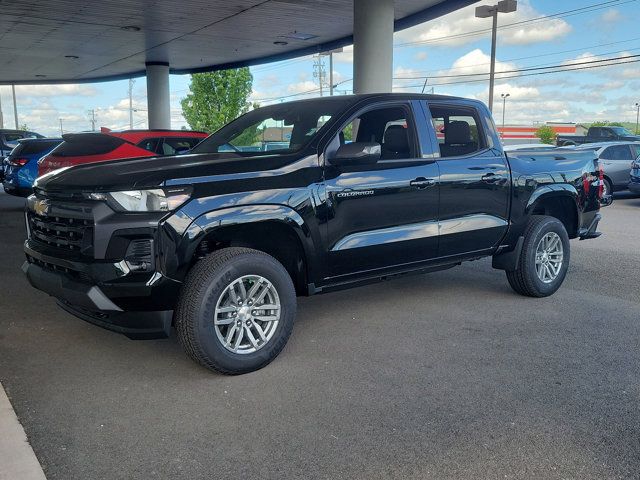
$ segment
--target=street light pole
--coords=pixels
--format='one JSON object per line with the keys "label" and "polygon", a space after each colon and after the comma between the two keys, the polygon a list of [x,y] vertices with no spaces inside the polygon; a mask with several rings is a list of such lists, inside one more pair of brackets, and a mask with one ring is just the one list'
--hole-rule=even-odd
{"label": "street light pole", "polygon": [[489,99],[488,106],[490,111],[493,111],[493,100],[494,94],[495,72],[496,51],[497,29],[497,25],[498,13],[509,13],[517,11],[517,0],[500,0],[497,4],[492,6],[488,5],[483,5],[476,8],[475,15],[478,18],[492,18],[492,33],[491,56],[490,68],[489,91]]}
{"label": "street light pole", "polygon": [[12,89],[13,107],[14,112],[15,130],[19,129],[19,124],[17,106],[16,99],[15,84],[11,84]]}
{"label": "street light pole", "polygon": [[635,134],[638,135],[639,133],[639,129],[640,111],[640,103],[636,102],[635,105],[637,110],[636,127]]}
{"label": "street light pole", "polygon": [[502,124],[503,134],[504,136],[505,120],[506,100],[506,98],[510,96],[510,94],[509,93],[503,94],[505,93],[501,94],[501,98],[503,99],[502,120]]}

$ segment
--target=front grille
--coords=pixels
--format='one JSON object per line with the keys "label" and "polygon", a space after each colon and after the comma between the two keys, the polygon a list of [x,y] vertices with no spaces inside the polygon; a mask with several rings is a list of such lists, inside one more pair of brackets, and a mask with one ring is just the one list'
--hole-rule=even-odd
{"label": "front grille", "polygon": [[61,250],[67,253],[78,255],[92,255],[94,220],[74,218],[59,216],[41,216],[29,211],[28,220],[32,239],[49,247]]}

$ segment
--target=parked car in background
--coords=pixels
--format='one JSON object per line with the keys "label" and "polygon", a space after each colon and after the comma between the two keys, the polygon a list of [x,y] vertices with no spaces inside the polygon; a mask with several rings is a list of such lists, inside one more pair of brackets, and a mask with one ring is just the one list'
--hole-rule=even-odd
{"label": "parked car in background", "polygon": [[[564,151],[504,153],[489,110],[481,102],[452,97],[411,94],[373,94],[322,98],[260,107],[229,123],[195,147],[189,155],[127,160],[80,166],[38,178],[28,202],[25,274],[33,286],[55,297],[63,309],[87,321],[138,338],[169,334],[172,323],[187,354],[206,368],[237,375],[264,367],[276,357],[289,339],[296,313],[296,295],[312,295],[406,274],[446,269],[466,261],[492,256],[492,267],[503,270],[515,293],[539,298],[553,294],[562,284],[570,263],[570,239],[597,238],[600,206],[610,200],[602,196],[602,168],[592,151]],[[269,152],[242,150],[259,142],[259,131],[279,120],[293,128],[287,147]],[[523,302],[519,311],[539,307]]]}
{"label": "parked car in background", "polygon": [[48,153],[62,142],[62,138],[30,138],[18,140],[17,145],[3,161],[4,172],[3,187],[6,193],[19,196],[27,196],[31,194],[33,184],[38,175],[38,160],[44,155]]}
{"label": "parked car in background", "polygon": [[640,194],[640,156],[638,156],[632,164],[632,168],[630,174],[630,178],[628,188],[632,193],[636,194]]}
{"label": "parked car in background", "polygon": [[141,130],[113,131],[103,128],[100,132],[93,132],[70,134],[63,135],[63,142],[39,162],[39,175],[43,175],[54,170],[81,164],[128,158],[184,154],[209,135],[205,132],[182,130]]}
{"label": "parked car in background", "polygon": [[640,142],[630,142],[607,142],[586,144],[572,147],[565,147],[574,150],[593,150],[601,161],[604,169],[604,195],[609,195],[614,192],[628,189],[630,175],[633,160],[640,155]]}
{"label": "parked car in background", "polygon": [[640,135],[635,135],[625,128],[617,126],[602,126],[600,127],[590,127],[586,136],[570,135],[558,135],[556,138],[556,144],[559,146],[565,146],[578,145],[588,143],[620,141],[640,141]]}
{"label": "parked car in background", "polygon": [[4,171],[2,166],[2,162],[17,145],[18,140],[25,138],[45,138],[41,135],[34,132],[22,130],[0,129],[0,181],[2,181],[4,177]]}

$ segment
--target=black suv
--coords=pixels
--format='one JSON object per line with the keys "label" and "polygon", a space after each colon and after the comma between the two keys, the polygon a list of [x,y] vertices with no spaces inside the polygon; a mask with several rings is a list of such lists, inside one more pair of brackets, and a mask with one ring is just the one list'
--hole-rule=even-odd
{"label": "black suv", "polygon": [[[451,267],[463,261],[493,256],[493,267],[505,270],[511,287],[522,295],[542,297],[555,293],[565,278],[569,262],[569,238],[596,238],[602,198],[602,170],[593,152],[521,151],[506,157],[487,108],[481,102],[441,96],[383,94],[335,97],[287,103],[252,110],[201,142],[190,155],[133,159],[78,166],[39,178],[28,202],[25,272],[33,286],[56,297],[60,306],[80,318],[134,337],[166,335],[173,324],[188,355],[204,366],[231,375],[264,367],[282,350],[292,330],[296,311],[296,295],[312,295],[411,272],[427,272]],[[282,148],[264,152],[260,145],[274,129],[281,129]]]}

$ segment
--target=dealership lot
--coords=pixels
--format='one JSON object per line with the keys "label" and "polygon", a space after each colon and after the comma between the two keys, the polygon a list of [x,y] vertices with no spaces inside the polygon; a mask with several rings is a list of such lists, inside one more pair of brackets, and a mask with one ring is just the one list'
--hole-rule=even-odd
{"label": "dealership lot", "polygon": [[640,281],[638,253],[640,199],[622,193],[611,207],[603,209],[602,238],[584,242],[572,241],[572,260],[568,278],[557,294],[547,299],[524,298],[511,292],[503,272],[492,270],[486,260],[438,273],[405,278],[333,294],[300,299],[299,314],[294,333],[282,355],[266,369],[239,377],[221,377],[195,365],[183,353],[175,339],[136,342],[80,321],[57,308],[53,300],[29,286],[21,273],[23,236],[22,201],[0,193],[0,378],[49,479],[124,478],[340,478],[487,478],[551,478],[628,478],[640,471],[640,349]]}

